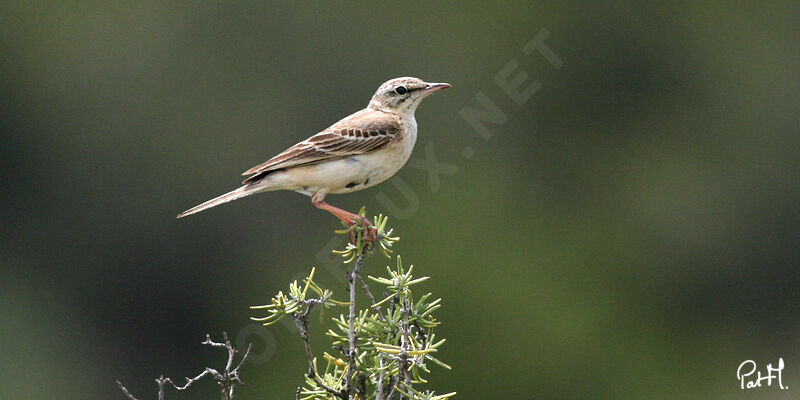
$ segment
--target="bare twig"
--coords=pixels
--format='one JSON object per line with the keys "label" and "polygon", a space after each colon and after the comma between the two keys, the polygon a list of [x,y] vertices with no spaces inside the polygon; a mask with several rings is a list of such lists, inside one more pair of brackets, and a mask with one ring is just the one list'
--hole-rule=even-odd
{"label": "bare twig", "polygon": [[[130,399],[133,400],[138,400],[136,397],[131,394],[119,380],[116,381],[116,382],[121,391]],[[161,389],[159,392],[159,398],[161,398]]]}
{"label": "bare twig", "polygon": [[184,390],[188,389],[191,385],[195,383],[207,375],[210,375],[219,381],[225,379],[217,370],[208,367],[194,378],[185,378],[187,382],[184,386],[179,386],[174,383],[170,378],[161,378],[166,382],[170,383],[176,390]]}
{"label": "bare twig", "polygon": [[[201,343],[215,347],[222,347],[226,349],[228,353],[228,357],[225,368],[222,373],[215,369],[208,367],[194,378],[185,378],[187,382],[184,386],[179,386],[170,379],[162,376],[155,380],[159,387],[158,396],[158,400],[164,400],[165,392],[165,387],[168,383],[175,389],[179,391],[185,390],[205,376],[210,375],[216,380],[221,389],[221,400],[234,400],[234,391],[237,384],[244,384],[239,377],[239,370],[250,353],[252,347],[252,343],[248,344],[248,348],[240,361],[235,368],[231,369],[235,353],[237,352],[231,343],[228,338],[227,333],[223,332],[224,342],[219,343],[211,340],[210,335],[206,335],[206,340]],[[130,400],[138,400],[124,387],[120,381],[116,381],[120,389]]]}

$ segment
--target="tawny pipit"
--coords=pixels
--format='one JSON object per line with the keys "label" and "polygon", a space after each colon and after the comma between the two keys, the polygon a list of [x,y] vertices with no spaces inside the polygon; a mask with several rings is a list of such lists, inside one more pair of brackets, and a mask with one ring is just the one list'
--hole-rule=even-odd
{"label": "tawny pipit", "polygon": [[291,147],[269,160],[246,171],[242,175],[250,175],[239,188],[196,206],[178,215],[179,218],[243,197],[260,192],[280,190],[292,190],[309,196],[316,207],[330,212],[349,225],[355,224],[357,218],[367,225],[367,221],[359,216],[326,203],[323,198],[329,193],[338,194],[351,192],[368,188],[384,181],[396,173],[409,158],[417,137],[417,124],[413,113],[423,98],[439,90],[450,87],[448,83],[428,83],[413,77],[391,79],[380,86],[366,108],[343,119],[326,129]]}

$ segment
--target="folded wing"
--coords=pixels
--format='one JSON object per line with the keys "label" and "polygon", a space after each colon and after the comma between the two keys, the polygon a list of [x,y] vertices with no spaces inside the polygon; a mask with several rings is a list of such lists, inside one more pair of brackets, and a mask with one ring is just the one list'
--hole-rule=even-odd
{"label": "folded wing", "polygon": [[396,139],[400,130],[397,119],[393,115],[371,110],[366,110],[350,116],[327,129],[291,147],[267,161],[244,172],[243,175],[253,175],[244,180],[245,184],[255,182],[271,172],[291,167],[311,165],[375,151]]}

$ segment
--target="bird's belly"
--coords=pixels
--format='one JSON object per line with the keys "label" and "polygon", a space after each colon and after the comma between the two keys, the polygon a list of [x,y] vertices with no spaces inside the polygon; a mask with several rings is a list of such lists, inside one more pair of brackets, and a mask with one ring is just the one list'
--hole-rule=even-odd
{"label": "bird's belly", "polygon": [[404,165],[408,158],[403,152],[391,151],[378,151],[372,153],[359,155],[319,164],[291,169],[292,180],[298,183],[296,191],[309,195],[322,191],[334,194],[346,193],[361,190],[375,185],[384,181],[393,175]]}

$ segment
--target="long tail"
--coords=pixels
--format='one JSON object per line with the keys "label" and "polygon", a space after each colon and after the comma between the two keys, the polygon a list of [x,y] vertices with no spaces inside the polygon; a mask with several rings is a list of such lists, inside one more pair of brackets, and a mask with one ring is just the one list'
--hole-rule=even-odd
{"label": "long tail", "polygon": [[250,195],[264,190],[263,186],[261,187],[254,185],[244,185],[244,186],[219,196],[187,210],[179,214],[176,218],[181,218],[189,215],[194,214],[209,208],[225,203]]}

